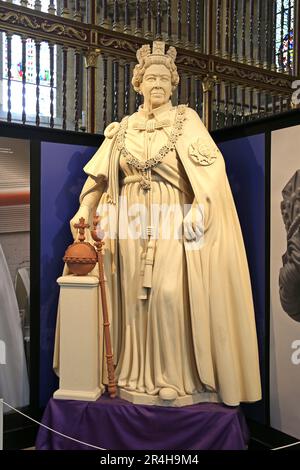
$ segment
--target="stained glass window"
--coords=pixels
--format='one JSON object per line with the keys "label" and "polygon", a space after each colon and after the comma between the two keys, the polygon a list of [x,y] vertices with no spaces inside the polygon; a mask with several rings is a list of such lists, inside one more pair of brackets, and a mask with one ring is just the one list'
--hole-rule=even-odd
{"label": "stained glass window", "polygon": [[[22,66],[22,44],[20,36],[14,35],[11,42],[11,112],[20,116],[22,107],[22,77],[23,73]],[[25,87],[26,105],[25,110],[28,119],[36,114],[36,53],[35,42],[31,39],[26,40],[26,83]],[[40,116],[48,117],[50,114],[50,63],[49,48],[47,43],[42,42],[40,48],[40,70],[39,77],[40,81],[39,90],[40,91],[39,98]],[[2,65],[3,88],[2,93],[3,111],[7,112],[8,108],[7,99],[8,101],[7,88],[8,71],[7,52],[7,42],[5,33],[2,33],[3,60]],[[54,117],[56,113],[56,46],[54,48]],[[47,11],[49,0],[41,0],[42,10]],[[34,8],[34,0],[29,0],[28,7]],[[13,2],[19,4],[20,0]]]}
{"label": "stained glass window", "polygon": [[293,58],[294,48],[294,0],[277,0],[276,4],[277,8],[276,15],[276,46],[277,68],[281,71],[286,71],[290,68],[292,70],[294,57]]}

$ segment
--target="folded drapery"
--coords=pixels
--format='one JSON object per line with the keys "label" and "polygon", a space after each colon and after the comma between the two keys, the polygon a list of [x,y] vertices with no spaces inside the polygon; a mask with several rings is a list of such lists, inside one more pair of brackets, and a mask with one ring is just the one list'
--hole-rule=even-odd
{"label": "folded drapery", "polygon": [[0,339],[2,347],[1,349],[2,353],[0,359],[0,396],[11,405],[15,407],[22,407],[28,405],[29,401],[29,386],[23,339],[18,304],[11,277],[3,250],[0,244],[0,276],[1,280],[0,289],[0,303],[1,307],[0,322]]}

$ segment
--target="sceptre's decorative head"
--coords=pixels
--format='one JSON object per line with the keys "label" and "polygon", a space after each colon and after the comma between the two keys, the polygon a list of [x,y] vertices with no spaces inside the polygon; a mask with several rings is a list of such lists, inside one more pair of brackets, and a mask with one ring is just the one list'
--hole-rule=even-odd
{"label": "sceptre's decorative head", "polygon": [[176,88],[179,82],[179,77],[175,63],[177,52],[174,46],[170,46],[165,54],[165,41],[153,41],[152,52],[149,44],[144,45],[137,51],[136,55],[138,62],[134,69],[133,74],[132,83],[133,87],[136,92],[140,92],[140,85],[143,79],[144,74],[147,67],[154,64],[161,64],[166,66],[169,70],[171,74],[172,90]]}

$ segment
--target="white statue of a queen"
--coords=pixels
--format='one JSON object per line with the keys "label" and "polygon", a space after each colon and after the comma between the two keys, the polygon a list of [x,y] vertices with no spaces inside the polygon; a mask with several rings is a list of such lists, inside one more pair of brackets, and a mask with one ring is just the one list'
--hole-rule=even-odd
{"label": "white statue of a queen", "polygon": [[[132,82],[134,89],[144,97],[144,102],[135,113],[109,125],[104,132],[105,140],[84,169],[88,177],[80,196],[80,209],[71,221],[71,230],[80,217],[90,220],[97,207],[101,216],[107,208],[101,229],[106,230],[104,261],[106,284],[117,385],[127,399],[142,397],[144,403],[158,403],[162,401],[189,403],[218,400],[233,406],[243,402],[254,402],[261,398],[259,367],[255,321],[249,274],[241,230],[225,169],[223,157],[197,113],[186,105],[172,106],[170,98],[179,81],[175,60],[176,50],[171,46],[165,54],[165,43],[155,40],[152,51],[149,45],[142,46],[137,53],[138,63],[135,67]],[[102,385],[107,380],[104,362],[101,372]],[[54,355],[54,366],[58,365],[58,354]]]}

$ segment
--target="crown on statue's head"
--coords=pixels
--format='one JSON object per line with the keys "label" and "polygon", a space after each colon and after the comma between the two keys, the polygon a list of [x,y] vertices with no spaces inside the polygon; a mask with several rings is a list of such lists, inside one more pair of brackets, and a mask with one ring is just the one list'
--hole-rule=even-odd
{"label": "crown on statue's head", "polygon": [[171,46],[165,54],[165,41],[153,41],[152,52],[151,54],[151,48],[149,44],[143,46],[138,50],[136,55],[138,61],[142,68],[146,61],[152,63],[164,63],[166,59],[174,62],[177,54],[175,47]]}

